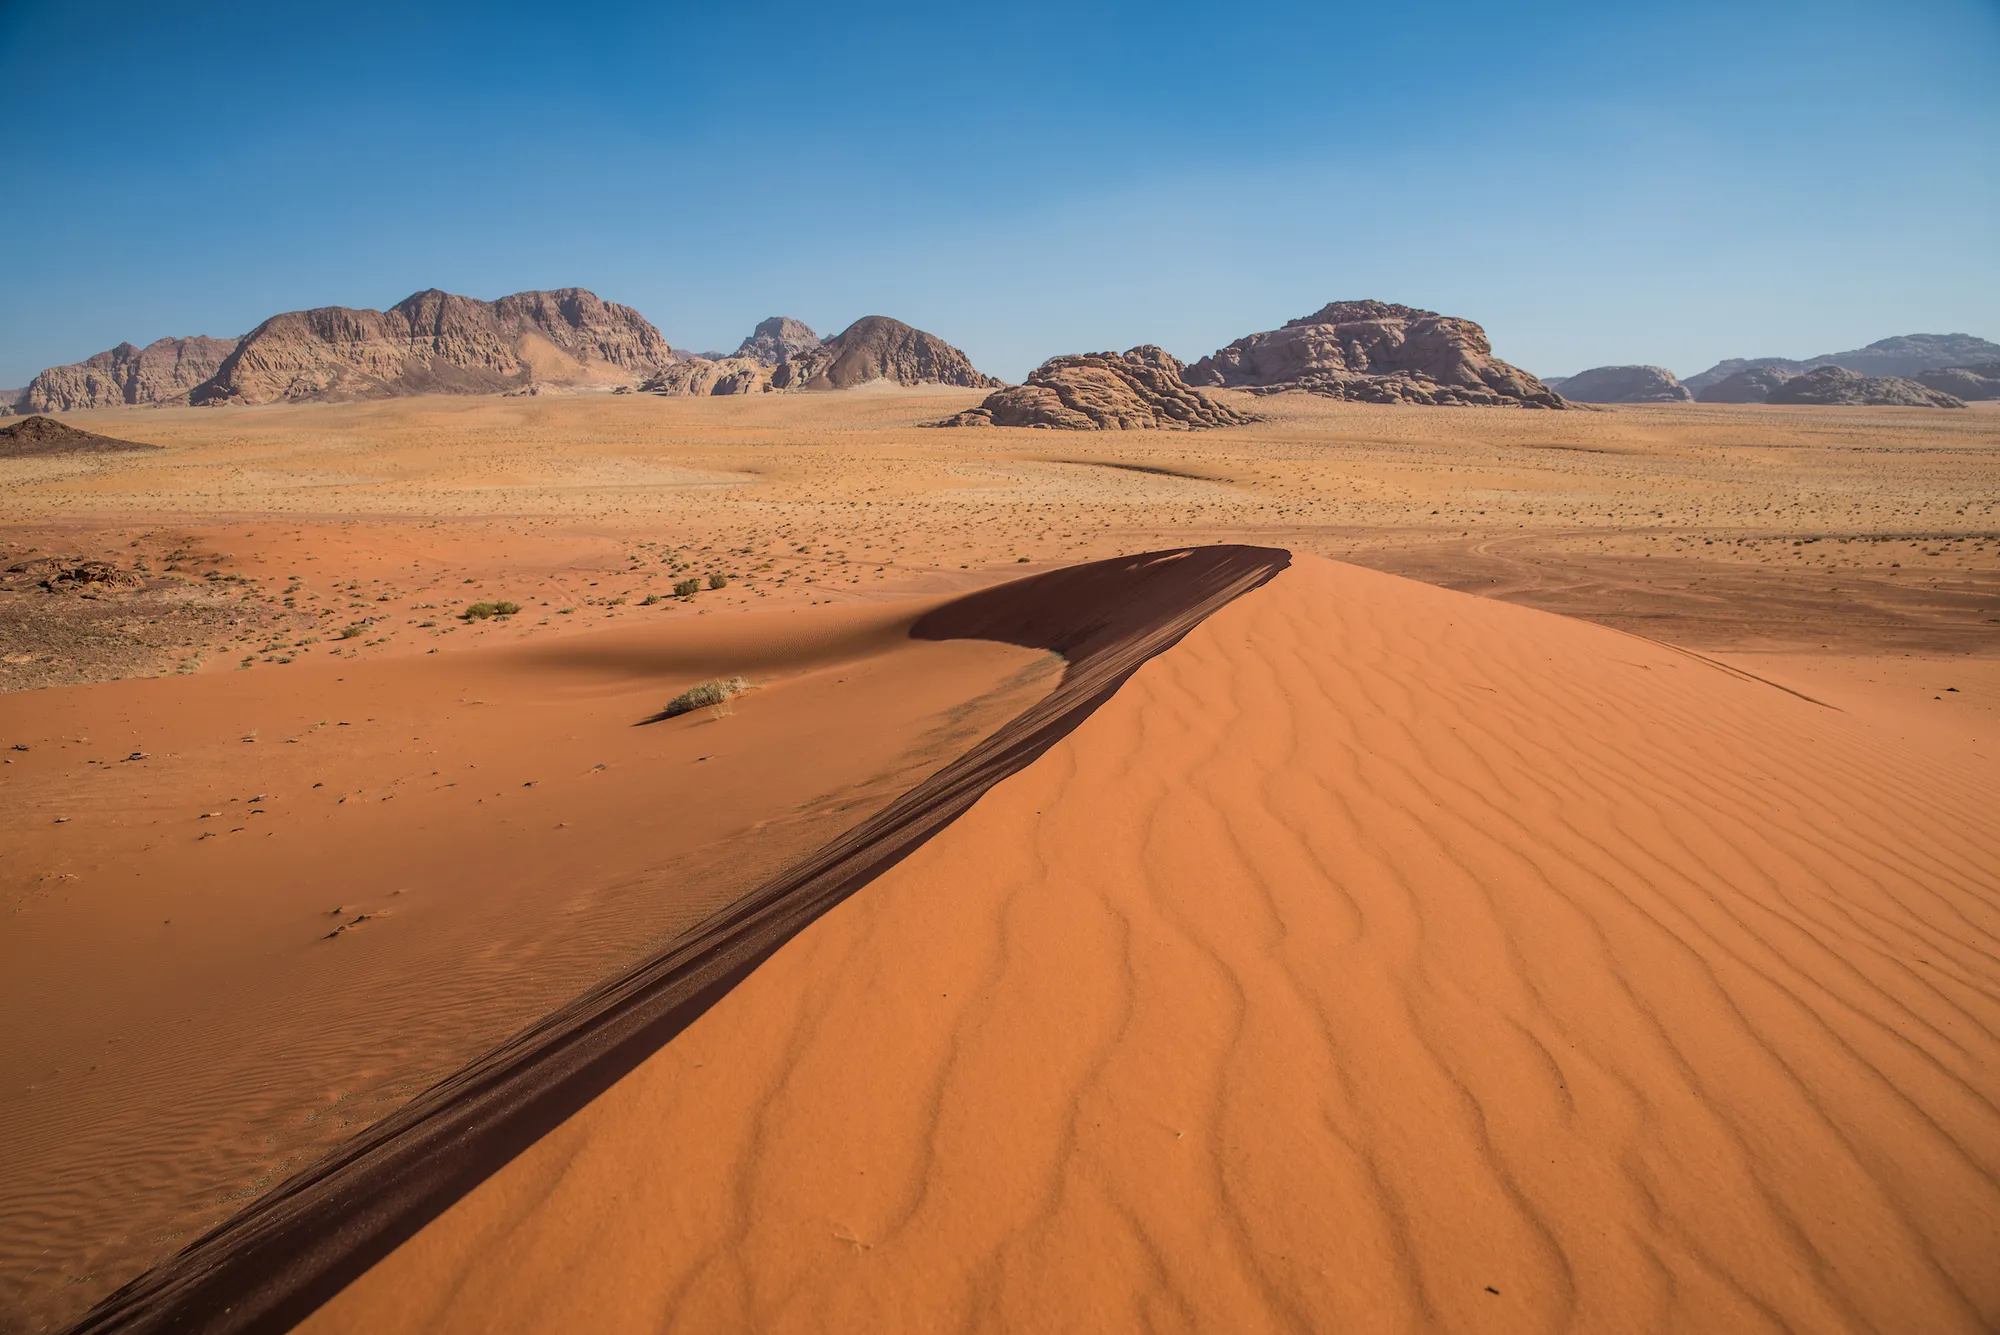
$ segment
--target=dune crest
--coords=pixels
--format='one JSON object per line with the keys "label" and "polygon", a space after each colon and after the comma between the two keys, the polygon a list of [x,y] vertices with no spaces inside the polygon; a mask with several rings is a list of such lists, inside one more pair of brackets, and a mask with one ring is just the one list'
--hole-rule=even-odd
{"label": "dune crest", "polygon": [[2000,836],[1989,801],[1994,766],[1905,750],[1859,720],[1648,640],[1304,557],[1270,584],[1218,612],[946,831],[815,923],[651,1059],[464,1199],[303,1324],[305,1332],[428,1330],[1192,1329],[1980,1330],[2000,1319],[2000,997]]}

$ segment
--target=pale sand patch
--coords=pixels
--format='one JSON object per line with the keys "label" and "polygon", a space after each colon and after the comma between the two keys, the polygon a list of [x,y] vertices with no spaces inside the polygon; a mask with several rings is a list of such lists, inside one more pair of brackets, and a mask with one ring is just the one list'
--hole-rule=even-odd
{"label": "pale sand patch", "polygon": [[1993,760],[1931,752],[1874,721],[1601,628],[1306,558],[1151,662],[1079,729],[897,868],[819,921],[654,1058],[466,1198],[308,1321],[303,1331],[849,1329],[1988,1329],[2000,1316],[2000,994],[2000,837]]}

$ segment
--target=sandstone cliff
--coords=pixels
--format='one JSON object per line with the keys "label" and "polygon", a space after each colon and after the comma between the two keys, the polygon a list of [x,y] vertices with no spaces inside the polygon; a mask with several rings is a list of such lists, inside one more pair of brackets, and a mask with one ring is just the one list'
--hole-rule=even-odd
{"label": "sandstone cliff", "polygon": [[1886,338],[1861,348],[1796,360],[1781,358],[1726,359],[1684,382],[1704,401],[1705,390],[1740,372],[1761,368],[1777,368],[1797,374],[1824,365],[1836,366],[1865,375],[1879,377],[1914,377],[1924,372],[1983,362],[2000,361],[2000,345],[1968,334],[1913,334]]}
{"label": "sandstone cliff", "polygon": [[1965,366],[1960,366],[1919,373],[1911,378],[1931,389],[1946,393],[1966,401],[1974,401],[2000,399],[2000,360]]}
{"label": "sandstone cliff", "polygon": [[1763,403],[1771,392],[1800,373],[1787,368],[1776,366],[1751,366],[1734,372],[1721,380],[1704,385],[1697,393],[1698,401],[1706,403]]}
{"label": "sandstone cliff", "polygon": [[435,392],[494,392],[542,384],[634,384],[677,360],[663,336],[635,310],[603,301],[584,289],[571,288],[545,292],[525,292],[488,302],[433,290],[417,293],[385,312],[332,307],[278,314],[251,331],[191,398],[193,402],[258,404],[282,400],[343,400]]}
{"label": "sandstone cliff", "polygon": [[808,354],[821,347],[821,341],[811,328],[793,318],[773,316],[761,321],[737,349],[733,356],[751,360],[766,366],[774,366],[793,357]]}
{"label": "sandstone cliff", "polygon": [[855,322],[843,332],[776,365],[770,382],[776,390],[845,389],[883,379],[901,385],[936,384],[978,388],[998,387],[1002,382],[978,372],[964,353],[940,338],[887,317],[869,316]]}
{"label": "sandstone cliff", "polygon": [[1692,401],[1693,395],[1666,368],[1644,365],[1619,365],[1593,368],[1557,381],[1544,381],[1570,402],[1604,404],[1672,403]]}
{"label": "sandstone cliff", "polygon": [[1180,378],[1182,364],[1160,349],[1147,344],[1120,355],[1108,352],[1055,357],[1033,370],[1023,385],[999,389],[976,408],[932,424],[938,426],[1010,426],[1073,430],[1200,429],[1254,422],[1258,419],[1187,386]]}
{"label": "sandstone cliff", "polygon": [[716,359],[696,356],[672,365],[645,381],[640,387],[644,391],[669,396],[739,395],[769,391],[772,368],[756,359],[738,356]]}
{"label": "sandstone cliff", "polygon": [[41,413],[132,405],[149,405],[185,402],[190,392],[210,378],[236,346],[239,340],[196,337],[158,339],[141,350],[126,342],[78,363],[47,368],[38,374],[15,402],[17,412]]}
{"label": "sandstone cliff", "polygon": [[1916,406],[1963,408],[1967,405],[1961,400],[1906,378],[1865,376],[1844,368],[1829,364],[1790,378],[1769,393],[1765,401],[1771,404],[1848,406]]}
{"label": "sandstone cliff", "polygon": [[1244,388],[1260,393],[1296,390],[1363,402],[1466,406],[1479,405],[1564,408],[1565,400],[1532,375],[1494,357],[1484,331],[1474,322],[1395,304],[1368,300],[1331,303],[1312,315],[1291,321],[1280,329],[1246,336],[1187,368],[1188,384]]}

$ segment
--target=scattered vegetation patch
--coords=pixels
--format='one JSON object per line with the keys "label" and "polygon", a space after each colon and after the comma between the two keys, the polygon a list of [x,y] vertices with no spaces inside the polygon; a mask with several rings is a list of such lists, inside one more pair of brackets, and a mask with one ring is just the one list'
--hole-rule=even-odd
{"label": "scattered vegetation patch", "polygon": [[662,712],[662,717],[671,718],[703,708],[709,708],[718,717],[729,712],[728,703],[731,699],[749,689],[752,684],[741,675],[728,678],[711,680],[692,687],[670,700]]}
{"label": "scattered vegetation patch", "polygon": [[485,602],[472,603],[460,616],[467,622],[497,617],[513,616],[520,611],[519,605],[510,601]]}

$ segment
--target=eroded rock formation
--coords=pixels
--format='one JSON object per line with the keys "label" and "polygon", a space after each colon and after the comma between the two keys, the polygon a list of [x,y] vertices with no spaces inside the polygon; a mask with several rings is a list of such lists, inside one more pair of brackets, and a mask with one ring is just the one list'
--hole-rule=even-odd
{"label": "eroded rock formation", "polygon": [[1187,386],[1181,379],[1181,363],[1159,348],[1147,344],[1120,354],[1108,352],[1054,357],[1035,369],[1022,385],[998,389],[978,407],[933,424],[939,426],[1010,426],[1076,430],[1199,429],[1248,423],[1258,419]]}
{"label": "eroded rock formation", "polygon": [[793,318],[773,316],[761,321],[736,350],[734,357],[745,358],[766,366],[774,366],[790,358],[810,353],[821,346],[821,341],[811,328]]}
{"label": "eroded rock formation", "polygon": [[1799,373],[1779,366],[1749,366],[1698,390],[1697,398],[1701,403],[1763,403],[1772,392]]}
{"label": "eroded rock formation", "polygon": [[1910,378],[1929,388],[1968,401],[2000,399],[2000,360],[1923,372]]}
{"label": "eroded rock formation", "polygon": [[1693,396],[1667,368],[1645,365],[1617,365],[1593,368],[1550,384],[1563,398],[1573,402],[1605,404],[1675,403],[1692,401]]}
{"label": "eroded rock formation", "polygon": [[1244,337],[1187,368],[1185,379],[1191,385],[1241,388],[1260,393],[1300,390],[1335,398],[1389,404],[1563,408],[1566,401],[1531,374],[1494,357],[1483,329],[1474,322],[1400,305],[1368,300],[1336,302],[1278,329]]}
{"label": "eroded rock formation", "polygon": [[677,360],[660,332],[631,308],[604,301],[582,288],[519,293],[490,302],[427,289],[384,311],[330,307],[275,315],[243,338],[210,379],[192,392],[192,402],[260,404],[281,400],[374,398],[432,392],[495,392],[539,384],[635,384]]}
{"label": "eroded rock formation", "polygon": [[117,439],[82,430],[45,416],[34,415],[0,429],[0,458],[145,451],[155,450],[162,447]]}
{"label": "eroded rock formation", "polygon": [[39,373],[20,395],[14,408],[27,414],[134,405],[185,403],[191,391],[212,377],[239,341],[196,336],[158,339],[142,349],[126,342],[79,363],[50,367]]}
{"label": "eroded rock formation", "polygon": [[1965,408],[1964,401],[1906,378],[1866,376],[1839,366],[1823,366],[1790,378],[1769,393],[1765,402],[1772,404],[1844,406],[1914,406]]}
{"label": "eroded rock formation", "polygon": [[938,337],[888,317],[872,316],[857,321],[843,332],[778,364],[772,372],[771,387],[781,390],[845,389],[883,379],[901,385],[937,384],[975,388],[998,387],[1002,382],[978,372],[964,353]]}
{"label": "eroded rock formation", "polygon": [[668,367],[639,386],[644,391],[669,396],[735,395],[763,392],[770,390],[771,366],[748,357],[732,357],[713,359],[697,356]]}

